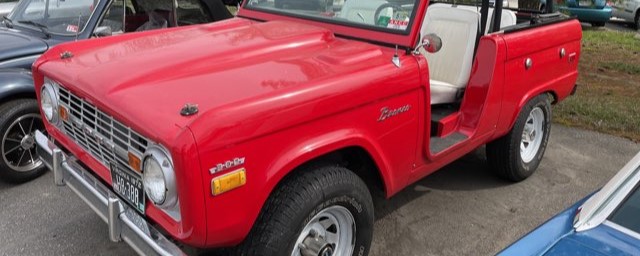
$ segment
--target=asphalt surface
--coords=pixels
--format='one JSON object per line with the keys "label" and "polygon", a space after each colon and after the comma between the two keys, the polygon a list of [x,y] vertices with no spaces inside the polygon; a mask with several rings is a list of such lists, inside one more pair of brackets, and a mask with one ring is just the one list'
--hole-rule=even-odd
{"label": "asphalt surface", "polygon": [[[410,186],[389,200],[376,200],[377,217],[371,255],[492,255],[547,219],[604,184],[611,177],[640,149],[639,145],[625,139],[593,132],[554,125],[545,157],[536,174],[523,182],[515,184],[501,180],[492,175],[487,167],[482,148],[456,162]],[[107,225],[68,188],[54,187],[52,174],[48,173],[40,178],[19,186],[0,183],[0,255],[134,255],[132,251],[125,243],[109,243]]]}
{"label": "asphalt surface", "polygon": [[624,32],[632,32],[636,31],[636,30],[631,23],[626,22],[623,20],[615,18],[612,18],[610,21],[605,24],[605,28],[611,30],[619,31]]}

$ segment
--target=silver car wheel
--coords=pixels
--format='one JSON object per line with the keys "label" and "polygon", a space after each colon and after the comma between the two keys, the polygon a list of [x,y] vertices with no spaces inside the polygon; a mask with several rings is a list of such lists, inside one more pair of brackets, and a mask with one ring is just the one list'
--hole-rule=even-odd
{"label": "silver car wheel", "polygon": [[354,218],[350,211],[342,206],[332,206],[323,210],[317,214],[307,223],[297,239],[291,254],[293,256],[322,256],[345,255],[352,255],[355,245],[355,238],[356,230]]}
{"label": "silver car wheel", "polygon": [[543,110],[539,107],[535,107],[537,108],[532,109],[528,116],[523,130],[521,143],[520,146],[520,150],[521,158],[524,163],[528,163],[532,161],[538,152],[540,148],[544,134],[544,127],[545,119]]}

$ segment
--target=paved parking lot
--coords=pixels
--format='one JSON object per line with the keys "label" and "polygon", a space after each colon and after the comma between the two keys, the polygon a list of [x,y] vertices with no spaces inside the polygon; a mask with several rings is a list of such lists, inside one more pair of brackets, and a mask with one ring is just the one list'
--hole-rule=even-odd
{"label": "paved parking lot", "polygon": [[623,20],[615,18],[613,18],[608,22],[606,23],[605,28],[607,29],[624,32],[633,32],[637,30],[633,27],[632,23],[626,22]]}
{"label": "paved parking lot", "polygon": [[[553,215],[602,185],[640,149],[640,145],[621,138],[555,125],[552,129],[552,134],[545,158],[537,173],[526,181],[516,184],[509,183],[496,178],[487,169],[482,148],[473,153],[409,187],[389,201],[376,201],[377,217],[371,255],[492,255]],[[109,243],[106,224],[67,188],[53,187],[51,172],[43,177],[18,187],[0,182],[0,255],[129,255],[134,253],[124,244]]]}

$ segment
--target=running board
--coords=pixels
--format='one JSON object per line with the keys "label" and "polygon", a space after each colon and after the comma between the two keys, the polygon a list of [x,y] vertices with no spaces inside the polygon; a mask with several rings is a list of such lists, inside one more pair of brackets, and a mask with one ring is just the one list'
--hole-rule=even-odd
{"label": "running board", "polygon": [[430,146],[430,151],[432,155],[435,155],[461,142],[469,138],[465,135],[458,132],[455,132],[445,137],[431,137]]}

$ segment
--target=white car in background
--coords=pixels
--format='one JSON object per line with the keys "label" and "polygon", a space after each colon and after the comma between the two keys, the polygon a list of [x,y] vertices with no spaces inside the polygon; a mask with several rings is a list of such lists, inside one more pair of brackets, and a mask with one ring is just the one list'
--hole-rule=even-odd
{"label": "white car in background", "polygon": [[7,15],[11,12],[15,5],[16,5],[17,1],[13,2],[3,2],[0,0],[0,18]]}
{"label": "white car in background", "polygon": [[635,28],[640,30],[640,0],[624,0],[620,1],[616,1],[612,7],[613,11],[611,16],[622,19],[628,22],[632,22],[634,24]]}

